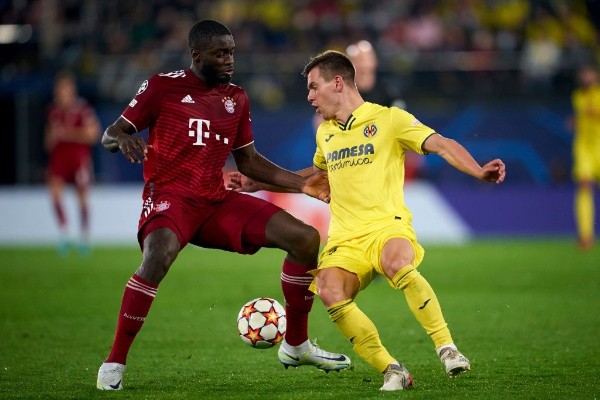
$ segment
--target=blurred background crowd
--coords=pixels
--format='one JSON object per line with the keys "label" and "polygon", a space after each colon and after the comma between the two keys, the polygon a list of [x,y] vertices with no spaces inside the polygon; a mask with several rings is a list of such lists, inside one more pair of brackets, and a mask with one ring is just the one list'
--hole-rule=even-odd
{"label": "blurred background crowd", "polygon": [[[575,71],[580,65],[596,63],[600,58],[600,0],[378,0],[286,0],[125,0],[6,0],[0,2],[0,96],[2,121],[16,133],[2,156],[0,183],[34,183],[43,181],[43,149],[36,148],[43,126],[44,103],[50,99],[53,75],[66,68],[77,74],[80,91],[97,109],[104,127],[116,118],[141,84],[151,74],[186,68],[190,63],[186,34],[193,22],[202,18],[218,19],[230,27],[237,43],[235,82],[246,88],[253,103],[255,132],[286,126],[286,132],[276,132],[257,140],[257,147],[287,168],[304,168],[314,148],[310,133],[310,110],[305,102],[306,88],[300,72],[310,56],[329,48],[344,51],[351,42],[368,40],[378,55],[377,75],[380,89],[402,102],[424,122],[449,136],[460,135],[462,141],[477,138],[474,153],[485,158],[488,145],[514,155],[511,181],[544,185],[568,182],[570,165],[569,96],[575,85]],[[139,171],[132,175],[102,162],[103,155],[96,156],[99,181],[139,179]],[[420,174],[433,180],[448,178],[433,160]]]}

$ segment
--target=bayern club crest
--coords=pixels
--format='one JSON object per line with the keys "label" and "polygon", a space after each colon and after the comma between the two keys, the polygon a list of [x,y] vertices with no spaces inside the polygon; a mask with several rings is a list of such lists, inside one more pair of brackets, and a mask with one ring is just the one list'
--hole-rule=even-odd
{"label": "bayern club crest", "polygon": [[375,124],[370,124],[366,125],[363,131],[364,136],[368,138],[372,137],[376,134],[378,129],[377,128]]}
{"label": "bayern club crest", "polygon": [[166,210],[170,208],[171,203],[168,201],[164,200],[154,206],[155,211],[157,212],[161,212]]}
{"label": "bayern club crest", "polygon": [[235,107],[236,103],[235,102],[231,97],[227,96],[222,99],[222,101],[224,105],[226,111],[231,114],[235,112]]}

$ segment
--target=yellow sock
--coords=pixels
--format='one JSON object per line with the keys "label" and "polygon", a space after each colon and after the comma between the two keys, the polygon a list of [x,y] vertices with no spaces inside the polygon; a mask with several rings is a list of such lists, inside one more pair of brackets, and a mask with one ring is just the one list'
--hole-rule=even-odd
{"label": "yellow sock", "polygon": [[593,196],[593,191],[590,187],[584,186],[577,189],[575,200],[575,215],[578,231],[579,238],[583,240],[589,240],[593,238],[594,232],[594,213],[595,215]]}
{"label": "yellow sock", "polygon": [[387,366],[395,361],[382,344],[377,329],[373,323],[358,307],[353,300],[345,300],[327,308],[330,317],[342,333],[353,345],[354,351],[364,360],[377,370],[383,372]]}
{"label": "yellow sock", "polygon": [[440,305],[434,291],[424,277],[416,270],[414,266],[410,265],[402,268],[392,280],[396,286],[404,292],[409,307],[413,314],[429,335],[433,341],[436,348],[453,342],[451,335],[443,316]]}

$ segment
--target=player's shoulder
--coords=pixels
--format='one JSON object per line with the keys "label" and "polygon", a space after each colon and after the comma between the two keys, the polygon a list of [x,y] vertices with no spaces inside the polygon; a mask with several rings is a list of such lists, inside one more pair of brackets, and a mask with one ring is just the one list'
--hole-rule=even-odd
{"label": "player's shoulder", "polygon": [[174,70],[176,71],[165,72],[161,72],[154,75],[149,79],[164,82],[175,80],[182,80],[186,79],[191,72],[188,70]]}
{"label": "player's shoulder", "polygon": [[224,89],[230,96],[235,97],[233,96],[240,98],[238,97],[246,98],[248,97],[246,91],[240,86],[236,84],[230,83],[224,85]]}
{"label": "player's shoulder", "polygon": [[151,86],[157,86],[162,87],[167,86],[181,82],[184,82],[188,77],[190,72],[185,70],[175,70],[177,71],[164,72],[160,72],[155,74],[151,76],[142,83],[140,87],[142,91]]}
{"label": "player's shoulder", "polygon": [[393,112],[392,107],[385,106],[377,103],[365,102],[363,106],[360,109],[360,113],[373,117],[377,118],[382,117],[389,115]]}
{"label": "player's shoulder", "polygon": [[88,100],[82,97],[78,97],[74,105],[73,109],[77,111],[82,113],[92,111],[93,109],[92,105],[88,102]]}

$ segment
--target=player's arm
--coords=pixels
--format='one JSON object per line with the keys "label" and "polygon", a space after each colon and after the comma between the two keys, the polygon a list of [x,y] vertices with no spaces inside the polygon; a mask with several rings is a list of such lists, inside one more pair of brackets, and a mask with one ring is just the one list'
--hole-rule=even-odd
{"label": "player's arm", "polygon": [[85,120],[82,128],[81,129],[80,141],[85,144],[92,145],[97,142],[99,136],[101,131],[101,126],[97,116],[91,111]]}
{"label": "player's arm", "polygon": [[499,183],[503,182],[505,175],[505,166],[502,160],[498,159],[493,160],[482,166],[480,165],[465,148],[453,139],[446,138],[439,134],[435,133],[427,138],[423,143],[422,148],[425,153],[433,153],[439,155],[451,165],[457,169],[482,181]]}
{"label": "player's arm", "polygon": [[130,162],[137,163],[147,160],[147,156],[148,146],[144,140],[144,139],[139,136],[134,136],[136,130],[133,125],[122,117],[120,117],[117,121],[108,127],[104,132],[101,142],[105,149],[113,153],[120,150]]}
{"label": "player's arm", "polygon": [[326,202],[329,202],[329,187],[326,174],[318,172],[310,173],[306,175],[300,175],[284,169],[276,165],[257,152],[253,143],[232,152],[235,161],[239,172],[253,180],[284,189],[288,191],[299,193],[301,192]]}
{"label": "player's arm", "polygon": [[[244,175],[238,171],[228,172],[229,182],[225,185],[228,189],[240,192],[254,192],[262,190],[273,192],[286,193],[300,193],[300,192],[282,187],[268,184],[254,180]],[[297,174],[305,177],[319,170],[313,166],[294,172]]]}

